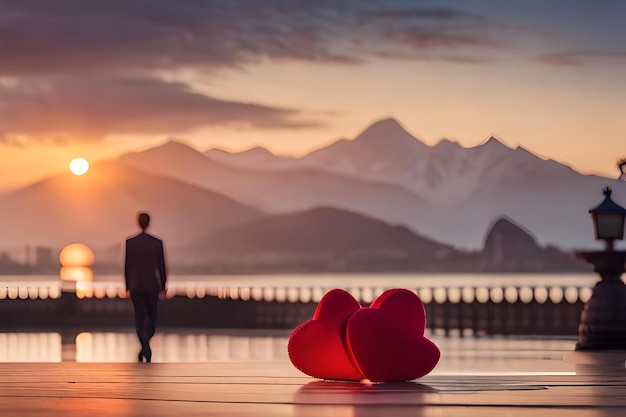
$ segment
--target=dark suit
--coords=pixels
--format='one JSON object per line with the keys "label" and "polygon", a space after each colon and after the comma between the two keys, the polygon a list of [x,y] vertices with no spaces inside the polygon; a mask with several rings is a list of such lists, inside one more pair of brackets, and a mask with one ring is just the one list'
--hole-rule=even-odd
{"label": "dark suit", "polygon": [[167,281],[163,244],[161,240],[145,232],[141,232],[137,235],[126,240],[125,261],[125,278],[126,288],[129,292],[134,306],[136,330],[143,349],[149,351],[149,342],[156,330],[158,296],[160,291],[165,291]]}

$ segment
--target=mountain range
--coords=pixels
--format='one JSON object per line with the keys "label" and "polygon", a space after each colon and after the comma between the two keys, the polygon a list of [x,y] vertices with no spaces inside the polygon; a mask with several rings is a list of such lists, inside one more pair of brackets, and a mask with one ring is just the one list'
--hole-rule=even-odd
{"label": "mountain range", "polygon": [[[135,214],[142,209],[153,213],[153,231],[163,237],[177,260],[192,266],[210,259],[241,261],[243,256],[251,263],[296,260],[301,265],[335,265],[337,269],[435,269],[444,265],[481,270],[507,269],[506,261],[516,259],[509,267],[550,269],[550,264],[569,270],[570,266],[556,247],[566,250],[593,245],[593,228],[587,210],[601,200],[603,186],[612,186],[616,202],[626,201],[626,182],[580,173],[553,160],[546,160],[521,147],[511,148],[493,136],[477,147],[466,148],[446,139],[431,147],[412,136],[395,120],[387,119],[373,124],[352,140],[343,139],[300,158],[278,156],[261,147],[238,153],[212,149],[204,153],[176,140],[144,151],[125,154],[114,160],[96,163],[83,178],[63,173],[0,196],[0,229],[3,235],[0,250],[26,245],[60,247],[73,242],[85,242],[97,250],[97,259],[118,260],[123,238],[135,230]],[[523,250],[500,236],[535,236],[521,239]],[[535,266],[517,257],[524,253],[523,259],[537,259]],[[492,239],[485,239],[486,231],[495,229]]]}
{"label": "mountain range", "polygon": [[[602,189],[607,186],[613,187],[615,201],[626,202],[626,182],[593,175],[584,175],[563,164],[542,158],[522,147],[509,147],[493,136],[480,145],[467,148],[446,139],[433,146],[426,145],[411,135],[394,119],[386,119],[375,123],[352,140],[343,139],[300,158],[275,157],[257,148],[252,151],[256,158],[250,158],[250,153],[219,153],[220,162],[239,167],[246,161],[248,169],[277,172],[287,175],[293,170],[307,167],[364,180],[382,182],[405,189],[423,199],[423,209],[412,211],[412,216],[401,218],[389,212],[397,208],[395,200],[387,200],[384,209],[376,213],[363,208],[362,212],[392,222],[399,222],[429,237],[463,248],[478,248],[482,245],[481,236],[495,218],[507,216],[531,229],[540,243],[570,249],[593,244],[593,229],[587,210],[602,200]],[[204,154],[214,159],[218,153],[213,149]]]}
{"label": "mountain range", "polygon": [[164,145],[141,152],[127,154],[120,157],[119,161],[139,169],[166,176],[226,195],[234,199],[272,213],[282,213],[308,209],[320,206],[330,206],[369,215],[393,223],[400,223],[412,226],[419,231],[419,226],[426,222],[434,222],[437,217],[435,208],[425,199],[401,186],[381,181],[364,180],[357,177],[328,171],[318,168],[306,166],[284,170],[255,170],[232,166],[212,160],[193,148],[180,142],[170,141]]}

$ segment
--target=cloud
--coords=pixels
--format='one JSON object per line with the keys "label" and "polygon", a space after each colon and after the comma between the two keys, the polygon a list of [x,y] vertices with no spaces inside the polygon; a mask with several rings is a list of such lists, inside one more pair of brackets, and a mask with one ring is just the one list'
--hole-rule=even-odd
{"label": "cloud", "polygon": [[302,128],[318,126],[317,122],[302,120],[302,112],[294,109],[284,109],[256,104],[222,100],[194,92],[184,84],[144,78],[80,77],[52,77],[44,79],[32,79],[0,84],[0,142],[23,146],[36,142],[55,143],[99,141],[111,134],[178,134],[209,126],[234,124],[262,128]]}
{"label": "cloud", "polygon": [[411,50],[466,48],[471,49],[492,48],[495,44],[488,36],[495,29],[482,19],[451,8],[435,7],[406,7],[412,2],[381,0],[358,1],[300,0],[267,0],[263,1],[225,0],[200,1],[186,0],[89,0],[22,0],[0,3],[0,30],[3,40],[0,44],[0,75],[12,75],[90,72],[125,72],[188,68],[216,69],[236,67],[267,58],[342,63],[359,63],[372,53],[368,45],[399,44]]}
{"label": "cloud", "polygon": [[467,13],[454,9],[442,7],[412,7],[408,8],[404,8],[384,9],[374,12],[375,16],[384,18],[401,19],[417,18],[441,20],[449,20],[461,18],[465,18],[469,16]]}
{"label": "cloud", "polygon": [[426,62],[444,62],[462,64],[484,64],[493,62],[491,59],[483,58],[476,56],[467,56],[459,54],[454,55],[446,54],[418,54],[414,53],[410,54],[387,51],[375,52],[375,56],[388,59],[421,61]]}
{"label": "cloud", "polygon": [[388,24],[394,25],[395,30],[391,27],[386,27],[385,33],[389,38],[415,50],[449,49],[466,48],[491,48],[501,46],[490,38],[494,29],[509,29],[508,25],[498,22],[491,21],[482,17],[451,8],[439,7],[413,7],[407,8],[397,7],[381,9],[371,14],[375,19],[375,24],[384,27]]}
{"label": "cloud", "polygon": [[549,65],[562,67],[571,66],[580,66],[598,61],[611,60],[626,60],[626,51],[588,51],[572,51],[540,55],[535,58],[535,60]]}
{"label": "cloud", "polygon": [[420,30],[406,31],[397,37],[406,45],[415,50],[448,49],[486,48],[497,48],[502,47],[498,43],[485,37],[473,36],[465,34],[445,33],[439,33],[435,35],[431,32]]}
{"label": "cloud", "polygon": [[0,2],[0,141],[23,147],[35,142],[98,141],[112,134],[186,133],[208,126],[234,124],[258,127],[289,128],[315,127],[319,125],[300,110],[223,100],[194,92],[185,84],[164,82],[160,78],[174,78],[183,71],[217,75],[220,70],[238,68],[268,59],[356,65],[372,57],[448,62],[461,64],[490,62],[489,53],[501,45],[493,39],[494,34],[508,30],[505,26],[450,7],[417,6],[413,0],[213,0],[209,1],[187,0],[21,0],[13,2]]}

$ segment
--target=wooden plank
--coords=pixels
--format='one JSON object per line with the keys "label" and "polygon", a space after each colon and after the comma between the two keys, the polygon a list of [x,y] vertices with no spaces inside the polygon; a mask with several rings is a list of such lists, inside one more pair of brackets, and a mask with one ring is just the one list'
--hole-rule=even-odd
{"label": "wooden plank", "polygon": [[197,363],[84,363],[70,362],[48,363],[0,363],[0,409],[3,417],[39,415],[52,417],[71,415],[128,416],[220,415],[241,416],[319,416],[324,415],[358,417],[385,415],[517,416],[540,415],[576,417],[599,416],[609,417],[626,415],[626,352],[578,353],[572,351],[573,341],[551,341],[531,342],[519,340],[483,339],[473,340],[439,339],[443,354],[441,362],[431,375],[409,383],[377,384],[321,381],[303,375],[293,368],[285,355],[270,361],[217,361]]}

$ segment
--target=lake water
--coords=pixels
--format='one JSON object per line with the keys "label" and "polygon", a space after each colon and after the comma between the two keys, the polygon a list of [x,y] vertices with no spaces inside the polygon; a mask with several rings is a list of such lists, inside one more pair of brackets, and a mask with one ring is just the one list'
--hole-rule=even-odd
{"label": "lake water", "polygon": [[[151,342],[154,362],[288,362],[287,346],[290,330],[185,330],[159,329]],[[65,361],[88,362],[135,362],[140,347],[135,334],[131,329],[113,332],[83,332],[71,335],[55,333],[0,333],[0,362],[60,362]],[[528,359],[539,355],[544,359],[553,352],[574,350],[575,338],[504,338],[500,337],[466,338],[435,336],[428,334],[444,352],[447,366],[457,368],[464,362],[481,362],[483,370],[497,362],[500,367],[503,360],[515,350],[517,359]]]}

